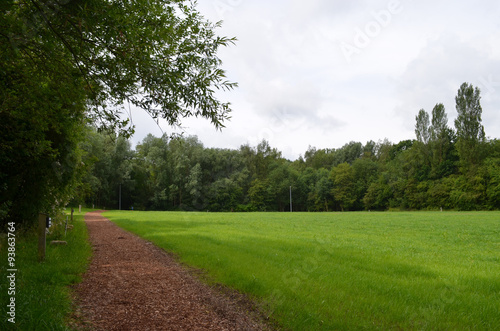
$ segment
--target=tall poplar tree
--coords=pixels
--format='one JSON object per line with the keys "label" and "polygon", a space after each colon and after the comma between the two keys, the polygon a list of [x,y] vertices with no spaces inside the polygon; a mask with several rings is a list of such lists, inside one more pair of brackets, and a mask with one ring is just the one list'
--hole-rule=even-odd
{"label": "tall poplar tree", "polygon": [[433,109],[432,114],[432,124],[430,129],[431,135],[430,148],[431,146],[431,164],[432,172],[431,177],[436,178],[441,178],[454,172],[456,167],[455,164],[456,153],[454,144],[455,136],[454,131],[448,127],[448,119],[444,105],[438,102]]}
{"label": "tall poplar tree", "polygon": [[418,141],[423,143],[426,144],[429,142],[430,136],[430,129],[429,114],[423,109],[421,109],[416,117],[415,133]]}
{"label": "tall poplar tree", "polygon": [[436,104],[432,111],[432,124],[430,129],[431,135],[431,140],[438,140],[439,138],[447,128],[448,120],[444,105],[441,103]]}
{"label": "tall poplar tree", "polygon": [[458,115],[455,121],[455,125],[457,136],[457,149],[463,169],[468,169],[480,163],[482,145],[485,141],[485,134],[483,125],[481,123],[482,108],[480,102],[480,89],[468,83],[463,83],[459,89],[456,98],[456,108]]}

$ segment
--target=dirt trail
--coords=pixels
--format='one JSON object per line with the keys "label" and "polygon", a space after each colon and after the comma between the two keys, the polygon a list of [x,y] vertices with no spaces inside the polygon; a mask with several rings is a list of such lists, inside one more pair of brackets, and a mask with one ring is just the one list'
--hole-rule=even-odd
{"label": "dirt trail", "polygon": [[256,317],[245,308],[245,300],[237,295],[226,295],[200,282],[188,271],[162,250],[134,235],[120,228],[95,211],[85,216],[94,253],[92,262],[82,282],[76,286],[77,305],[81,315],[86,322],[84,327],[99,330],[257,330],[268,329]]}

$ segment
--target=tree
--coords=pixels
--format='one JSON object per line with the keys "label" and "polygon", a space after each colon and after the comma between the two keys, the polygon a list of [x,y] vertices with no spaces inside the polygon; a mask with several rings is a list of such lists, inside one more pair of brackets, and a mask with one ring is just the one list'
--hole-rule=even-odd
{"label": "tree", "polygon": [[363,151],[362,156],[364,158],[375,158],[376,150],[376,144],[373,140],[369,140],[363,147]]}
{"label": "tree", "polygon": [[485,163],[485,167],[486,177],[488,178],[487,189],[486,193],[488,201],[488,207],[492,209],[500,209],[500,158],[488,158]]}
{"label": "tree", "polygon": [[[432,148],[431,143],[433,136],[433,128],[430,124],[429,119],[429,114],[423,109],[421,109],[416,117],[416,121],[415,132],[417,140],[413,147],[415,157],[419,159],[421,165],[417,165],[414,169],[421,173],[419,177],[422,179],[426,178],[430,172],[431,166],[432,153],[431,148]],[[433,116],[433,120],[435,119]]]}
{"label": "tree", "polygon": [[187,184],[189,179],[190,169],[196,165],[199,161],[198,157],[204,146],[198,141],[197,137],[190,137],[186,138],[179,138],[171,140],[169,144],[169,148],[171,156],[166,171],[169,172],[163,175],[171,178],[171,184],[168,190],[169,194],[174,206],[184,208],[186,203],[185,196],[190,194]]}
{"label": "tree", "polygon": [[131,149],[129,141],[122,137],[112,136],[105,134],[99,134],[93,130],[89,130],[86,140],[82,147],[86,151],[82,160],[88,170],[82,179],[83,187],[88,190],[80,203],[84,202],[90,205],[94,204],[101,207],[115,208],[119,208],[119,192],[122,191],[122,208],[128,208],[133,200],[132,195],[135,183],[131,178],[132,164],[132,160],[135,154]]}
{"label": "tree", "polygon": [[393,144],[386,138],[382,141],[378,141],[374,149],[376,158],[381,164],[385,163],[393,159],[394,157],[393,152],[392,154],[393,148]]}
{"label": "tree", "polygon": [[[186,1],[152,0],[126,1],[111,1],[99,0],[89,1],[82,5],[75,1],[65,1],[21,0],[9,4],[4,16],[7,25],[14,25],[2,34],[4,43],[14,50],[22,54],[30,51],[34,66],[43,62],[56,63],[64,56],[68,65],[78,70],[70,73],[84,80],[92,112],[91,117],[106,126],[123,128],[127,123],[119,121],[119,109],[128,101],[145,110],[154,118],[163,117],[171,124],[179,124],[181,118],[188,116],[200,116],[208,119],[219,129],[230,110],[228,104],[219,102],[215,97],[213,88],[227,90],[236,86],[225,79],[225,72],[220,68],[221,62],[217,55],[218,48],[234,43],[235,38],[219,37],[214,32],[221,24],[208,22],[197,12],[195,5]],[[60,72],[55,66],[47,69]]]}
{"label": "tree", "polygon": [[191,198],[191,204],[194,208],[199,210],[203,209],[202,200],[202,183],[201,179],[202,173],[201,167],[198,162],[194,167],[191,168],[188,178],[187,177],[186,189]]}
{"label": "tree", "polygon": [[480,90],[476,86],[475,88],[467,83],[463,83],[458,91],[456,98],[456,107],[458,115],[455,121],[455,126],[457,133],[457,149],[463,169],[470,169],[474,166],[479,164],[481,155],[481,146],[485,141],[485,134],[483,125],[481,123],[482,108],[480,102]]}
{"label": "tree", "polygon": [[456,167],[455,132],[447,126],[448,120],[446,112],[443,104],[436,104],[432,112],[431,141],[430,140],[431,156],[431,178],[442,178],[455,172]]}
{"label": "tree", "polygon": [[352,141],[346,144],[341,148],[335,151],[334,156],[333,166],[336,166],[342,163],[347,163],[352,165],[353,162],[358,159],[363,155],[363,148],[361,143]]}
{"label": "tree", "polygon": [[365,196],[364,195],[363,202],[366,209],[369,210],[373,209],[380,210],[386,210],[389,206],[389,200],[393,197],[393,193],[391,188],[388,184],[388,177],[387,173],[382,173],[377,180],[370,185]]}
{"label": "tree", "polygon": [[314,210],[319,211],[329,211],[332,205],[333,201],[333,197],[332,192],[333,184],[329,177],[330,175],[329,170],[322,168],[316,171],[316,183],[313,188],[311,192],[310,200],[312,200],[314,204]]}
{"label": "tree", "polygon": [[171,206],[169,196],[169,188],[172,182],[171,173],[169,166],[171,159],[171,155],[168,144],[170,143],[167,135],[157,138],[152,135],[148,135],[143,140],[136,148],[136,154],[133,160],[131,174],[135,184],[134,199],[134,209],[144,209],[167,210]]}
{"label": "tree", "polygon": [[281,159],[281,152],[276,149],[277,148],[272,148],[266,140],[262,140],[258,145],[254,154],[255,169],[256,171],[255,175],[259,178],[266,178],[271,170],[271,165],[277,160]]}
{"label": "tree", "polygon": [[252,206],[255,210],[264,211],[269,210],[273,200],[273,197],[269,191],[269,181],[267,180],[255,179],[252,183],[250,188],[248,192],[249,198]]}
{"label": "tree", "polygon": [[339,204],[342,212],[343,210],[351,208],[354,204],[356,199],[355,188],[355,178],[354,169],[347,163],[343,163],[332,169],[330,176],[333,186],[332,191],[331,191],[334,198]]}
{"label": "tree", "polygon": [[307,167],[311,167],[317,170],[322,168],[329,169],[331,168],[334,162],[335,149],[321,149],[317,150],[316,148],[309,146],[308,150],[304,153],[305,163]]}
{"label": "tree", "polygon": [[428,144],[430,137],[430,129],[429,114],[423,109],[421,109],[416,117],[415,133],[418,141],[424,144]]}
{"label": "tree", "polygon": [[47,211],[68,200],[77,177],[79,164],[77,148],[86,119],[103,128],[129,135],[134,131],[128,120],[120,117],[120,111],[129,103],[144,109],[153,118],[165,118],[170,125],[180,125],[181,119],[190,116],[205,117],[217,128],[221,128],[230,111],[230,105],[219,101],[215,96],[216,90],[229,90],[237,85],[228,81],[217,54],[218,49],[234,42],[234,38],[220,37],[214,34],[219,25],[206,21],[189,1],[163,0],[115,1],[97,0],[83,2],[62,0],[21,0],[2,2],[0,9],[0,118],[1,127],[0,178],[5,184],[0,189],[0,216],[21,222],[35,219],[36,212]]}
{"label": "tree", "polygon": [[354,185],[356,197],[356,209],[363,209],[362,200],[366,194],[369,187],[372,183],[376,181],[378,174],[379,168],[376,162],[369,158],[363,158],[355,161],[352,166],[354,171]]}
{"label": "tree", "polygon": [[209,191],[210,203],[209,207],[210,211],[234,211],[235,208],[237,208],[238,203],[241,193],[241,187],[236,184],[232,179],[226,178],[221,178],[211,184]]}
{"label": "tree", "polygon": [[279,211],[283,211],[288,210],[290,199],[289,200],[290,186],[295,193],[295,184],[297,180],[298,174],[294,169],[292,169],[289,163],[283,163],[276,166],[270,173],[268,178],[269,180],[269,190],[274,199]]}
{"label": "tree", "polygon": [[[81,153],[77,143],[83,138],[85,125],[85,95],[83,80],[79,78],[77,69],[72,66],[67,55],[48,41],[44,43],[36,42],[45,36],[46,31],[39,30],[32,40],[25,40],[22,33],[35,33],[18,19],[24,12],[22,6],[12,1],[2,2],[0,10],[0,169],[0,222],[4,222],[8,219],[20,224],[34,222],[39,212],[51,213],[65,205],[71,197],[73,189],[78,182]],[[22,48],[17,46],[21,41],[26,45]],[[58,61],[50,61],[52,56]]]}
{"label": "tree", "polygon": [[432,125],[430,128],[430,139],[434,141],[438,140],[443,134],[446,131],[447,127],[448,120],[444,105],[440,103],[435,105],[432,112]]}

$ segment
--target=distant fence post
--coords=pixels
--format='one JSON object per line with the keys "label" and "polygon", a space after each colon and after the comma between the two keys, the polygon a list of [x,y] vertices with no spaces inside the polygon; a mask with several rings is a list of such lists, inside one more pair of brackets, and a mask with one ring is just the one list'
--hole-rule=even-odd
{"label": "distant fence post", "polygon": [[81,213],[81,210],[82,206],[80,204],[79,206],[79,213]]}
{"label": "distant fence post", "polygon": [[39,260],[40,262],[44,261],[45,257],[46,249],[46,223],[47,215],[43,214],[40,213],[38,217],[38,254]]}

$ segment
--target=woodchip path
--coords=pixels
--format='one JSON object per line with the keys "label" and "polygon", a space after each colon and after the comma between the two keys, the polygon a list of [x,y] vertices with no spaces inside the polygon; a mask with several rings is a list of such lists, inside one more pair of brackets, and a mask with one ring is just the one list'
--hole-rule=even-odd
{"label": "woodchip path", "polygon": [[257,330],[268,329],[256,312],[250,309],[249,301],[242,296],[231,291],[219,291],[201,282],[185,267],[181,265],[171,256],[150,243],[120,228],[102,216],[100,212],[90,212],[85,217],[93,250],[93,259],[82,283],[76,285],[76,303],[80,317],[79,328],[95,330]]}

